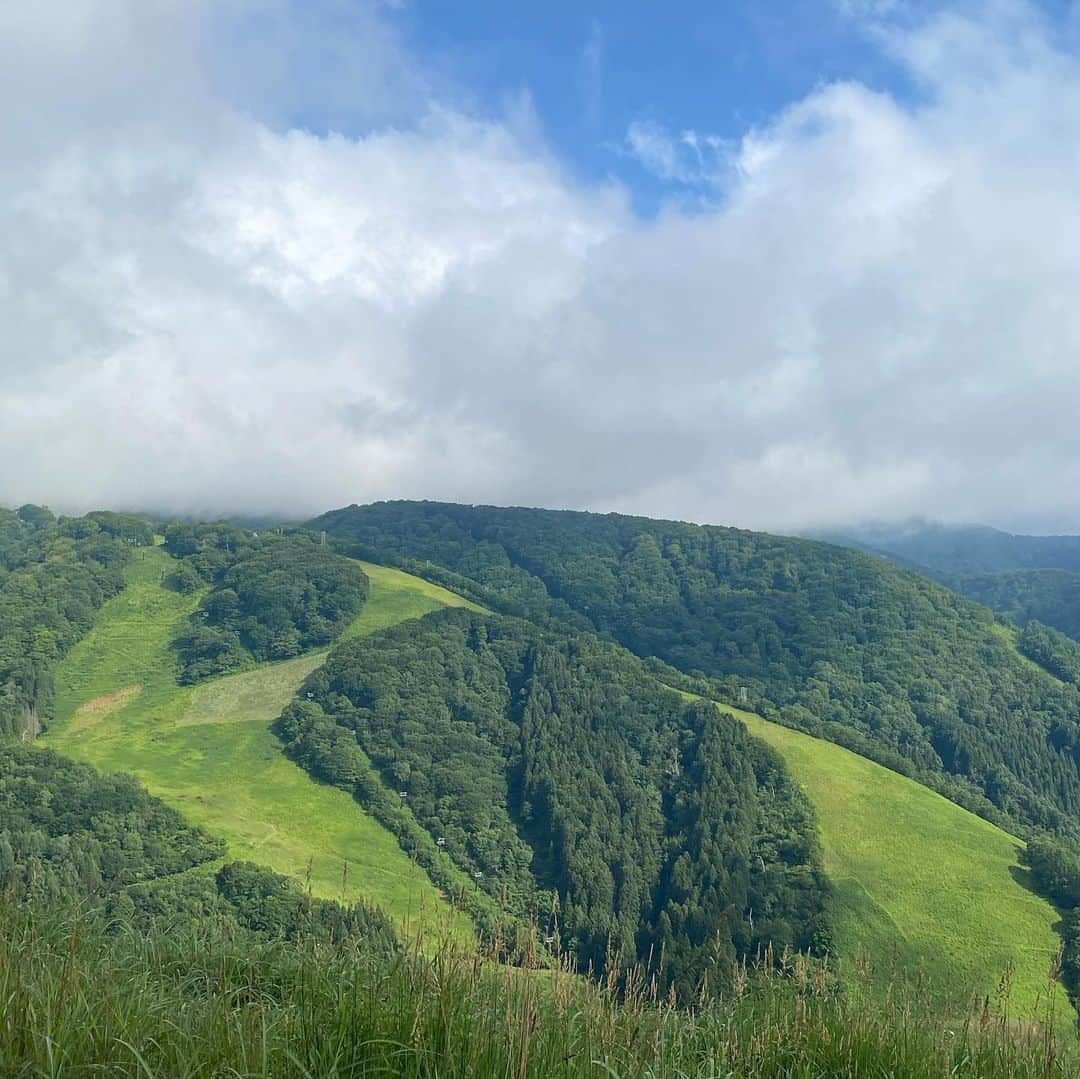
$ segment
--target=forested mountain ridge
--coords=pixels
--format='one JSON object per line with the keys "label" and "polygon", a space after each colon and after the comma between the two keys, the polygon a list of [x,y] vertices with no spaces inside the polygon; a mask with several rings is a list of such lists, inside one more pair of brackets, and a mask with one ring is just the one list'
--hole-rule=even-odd
{"label": "forested mountain ridge", "polygon": [[[490,613],[427,613],[446,599],[379,592],[394,570],[365,566],[373,595],[343,634],[332,618],[330,635],[345,637],[276,724],[299,762],[411,826],[396,834],[407,854],[452,858],[471,895],[536,915],[538,935],[553,934],[563,957],[598,972],[614,948],[649,965],[694,1009],[690,1015],[635,994],[633,973],[614,980],[615,992],[589,981],[492,972],[471,950],[460,960],[444,937],[437,957],[401,953],[385,915],[364,905],[349,908],[313,899],[301,864],[286,866],[294,881],[241,861],[210,871],[221,844],[161,806],[128,780],[97,776],[35,746],[0,748],[0,860],[7,903],[0,903],[0,987],[10,1005],[0,1023],[0,1069],[40,1074],[104,1065],[151,1074],[320,1074],[399,1070],[403,1060],[424,1074],[592,1074],[598,1061],[615,1063],[620,1074],[694,1074],[713,1065],[740,1074],[771,1074],[794,1054],[821,1073],[908,1063],[907,1074],[977,1073],[989,1053],[1011,1079],[1022,1050],[1003,1024],[953,1052],[953,1023],[895,1018],[887,997],[868,1009],[835,988],[829,965],[772,953],[757,974],[731,963],[765,944],[827,947],[830,927],[814,818],[780,758],[715,706],[680,699],[651,676],[693,682],[672,667],[646,663],[592,632],[595,614],[559,599],[520,605],[537,625]],[[231,688],[266,671],[316,668],[323,652],[267,668],[278,631],[294,627],[287,649],[319,647],[302,636],[312,612],[342,584],[355,597],[346,561],[311,535],[239,537],[223,525],[192,526],[193,550],[128,549],[148,536],[111,514],[55,523],[44,513],[0,530],[0,542],[20,563],[63,566],[66,544],[51,541],[29,557],[17,552],[31,528],[77,542],[104,531],[129,587],[77,623],[38,675],[58,673],[60,716],[48,738],[67,732],[66,747],[94,746],[110,771],[138,761],[143,782],[167,773],[166,798],[188,782],[191,812],[224,779],[271,775],[269,757],[293,770],[269,729],[270,714],[246,715]],[[194,686],[177,684],[178,642],[192,615],[236,636],[251,672]],[[656,563],[645,557],[631,576],[644,641],[662,634],[664,618],[645,619]],[[1053,637],[1028,642],[1038,661],[1063,673],[1038,675],[1067,690],[1074,655]],[[473,596],[510,608],[513,594],[430,565]],[[764,681],[735,675],[699,681],[722,698],[745,684],[759,701]],[[1036,864],[1048,887],[1073,894],[1049,849]],[[252,855],[256,859],[275,844],[270,813]],[[622,1033],[590,1003],[594,991],[610,1002]],[[195,709],[195,695],[226,708],[217,718]],[[56,667],[55,660],[92,623],[91,634]],[[729,993],[718,1009],[701,997],[718,988]],[[980,947],[975,933],[952,938],[960,948]],[[1050,1033],[1037,1059],[1057,1061]],[[154,638],[140,652],[131,642],[142,630]],[[212,831],[229,838],[220,814]],[[408,846],[422,831],[427,847]]]}
{"label": "forested mountain ridge", "polygon": [[815,541],[618,515],[396,502],[333,511],[311,522],[339,539],[345,549],[397,557],[436,576],[448,570],[502,610],[540,620],[563,619],[610,637],[641,656],[654,656],[688,675],[701,675],[730,700],[743,684],[766,713],[791,725],[839,742],[929,783],[961,804],[1002,822],[1074,832],[1080,819],[1080,693],[1027,663],[995,628],[992,613],[925,578],[858,551]]}
{"label": "forested mountain ridge", "polygon": [[733,961],[767,946],[827,950],[824,879],[811,811],[776,754],[708,702],[688,702],[656,683],[630,653],[587,635],[547,632],[519,620],[449,609],[336,648],[275,726],[294,757],[321,778],[351,790],[362,803],[377,806],[378,783],[395,794],[447,855],[518,915],[532,914],[580,968],[603,972],[609,955],[622,963],[652,960],[684,996],[696,994],[706,973],[727,975]]}

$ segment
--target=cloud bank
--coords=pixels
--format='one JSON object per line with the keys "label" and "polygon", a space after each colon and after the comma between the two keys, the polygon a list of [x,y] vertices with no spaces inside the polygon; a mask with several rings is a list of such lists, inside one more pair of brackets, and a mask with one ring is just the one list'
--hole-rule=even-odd
{"label": "cloud bank", "polygon": [[[103,505],[203,512],[308,513],[349,502],[402,496],[605,509],[777,528],[919,514],[1024,527],[1080,527],[1080,63],[1030,5],[1000,0],[974,14],[948,10],[916,25],[875,21],[873,33],[918,90],[914,104],[851,82],[820,86],[722,153],[693,154],[699,198],[673,201],[654,221],[637,219],[620,184],[580,185],[546,149],[527,108],[502,118],[469,113],[403,49],[379,7],[353,12],[345,27],[336,6],[220,0],[45,0],[0,8],[0,95],[0,161],[0,502],[44,501],[67,511]],[[642,127],[655,160],[677,180],[689,136],[665,159],[660,130]]]}

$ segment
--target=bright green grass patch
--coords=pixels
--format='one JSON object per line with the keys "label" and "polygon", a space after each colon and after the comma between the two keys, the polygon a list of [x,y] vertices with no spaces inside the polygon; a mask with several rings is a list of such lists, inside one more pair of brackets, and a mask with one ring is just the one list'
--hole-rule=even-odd
{"label": "bright green grass patch", "polygon": [[[1025,872],[1017,865],[1021,841],[910,779],[833,744],[770,722],[752,713],[721,706],[743,721],[751,734],[776,748],[817,811],[826,872],[835,886],[835,936],[840,960],[853,964],[861,952],[871,958],[878,978],[889,977],[892,965],[909,970],[923,967],[931,984],[957,999],[974,992],[994,995],[1003,973],[1011,968],[1010,1012],[1027,1017],[1045,1013],[1048,997],[1048,971],[1061,943],[1053,928],[1059,917],[1051,905],[1024,887]],[[1060,1014],[1073,1015],[1062,990],[1055,989],[1055,1006]]]}
{"label": "bright green grass patch", "polygon": [[276,718],[293,697],[303,680],[326,660],[326,651],[318,651],[198,685],[191,694],[188,707],[178,722],[180,726],[229,723],[258,722],[265,724]]}
{"label": "bright green grass patch", "polygon": [[491,613],[484,608],[442,587],[399,570],[364,562],[359,562],[370,581],[369,600],[343,636],[349,637],[369,634],[406,620],[417,618],[446,606],[465,607],[479,613]]}
{"label": "bright green grass patch", "polygon": [[[278,715],[295,694],[302,681],[325,661],[327,650],[321,650],[239,674],[206,682],[195,689],[179,725],[257,721],[269,722]],[[359,563],[371,580],[370,598],[357,617],[346,630],[342,637],[364,636],[408,619],[418,618],[446,606],[465,606],[477,611],[484,609],[447,590],[398,570],[367,563]]]}
{"label": "bright green grass patch", "polygon": [[[197,607],[200,595],[181,596],[162,587],[172,559],[160,548],[141,548],[134,553],[125,590],[104,607],[91,633],[70,652],[57,671],[57,721],[43,739],[53,748],[106,770],[134,773],[150,791],[228,842],[228,857],[250,859],[310,884],[314,894],[327,898],[374,901],[410,933],[419,929],[428,934],[450,932],[457,940],[472,940],[471,924],[444,900],[421,869],[402,852],[394,836],[363,811],[347,793],[315,782],[285,757],[269,726],[308,674],[324,661],[325,653],[312,654],[190,687],[176,685],[177,664],[169,643],[179,622]],[[370,598],[348,633],[358,636],[464,599],[398,571],[365,566],[371,577]]]}
{"label": "bright green grass patch", "polygon": [[196,609],[203,593],[183,595],[162,587],[163,576],[170,570],[172,561],[161,548],[137,548],[126,572],[127,583],[124,590],[105,605],[90,633],[73,647],[58,669],[56,676],[56,726],[60,726],[70,719],[78,707],[138,684],[146,691],[173,687],[176,669],[168,644],[178,622]]}

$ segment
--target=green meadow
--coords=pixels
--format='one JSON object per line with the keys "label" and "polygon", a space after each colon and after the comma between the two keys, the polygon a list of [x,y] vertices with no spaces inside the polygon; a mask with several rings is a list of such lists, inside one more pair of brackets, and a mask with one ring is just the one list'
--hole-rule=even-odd
{"label": "green meadow", "polygon": [[[878,983],[888,981],[896,969],[924,970],[928,983],[955,998],[975,992],[994,997],[1004,975],[1009,983],[1009,1012],[1021,1016],[1045,1014],[1048,1001],[1048,973],[1061,943],[1053,928],[1059,917],[1052,906],[1024,887],[1025,871],[1017,864],[1021,841],[914,781],[833,744],[764,720],[761,716],[721,705],[744,722],[751,734],[777,749],[817,811],[826,870],[835,888],[834,919],[838,957],[847,965],[870,959]],[[1059,1014],[1073,1015],[1063,990],[1055,988],[1053,1003]]]}
{"label": "green meadow", "polygon": [[[269,726],[311,671],[322,663],[326,653],[310,654],[191,687],[176,685],[176,661],[169,644],[178,623],[197,607],[200,596],[172,593],[161,583],[172,562],[163,548],[138,548],[128,569],[126,589],[106,605],[92,631],[66,657],[57,672],[57,718],[42,740],[49,746],[105,770],[132,772],[154,793],[227,842],[230,859],[250,859],[309,884],[314,895],[335,899],[375,901],[410,934],[449,933],[459,941],[472,938],[470,921],[452,907],[400,848],[395,838],[342,791],[317,783],[285,757]],[[348,634],[362,635],[448,605],[465,605],[463,598],[399,571],[364,564],[372,580],[368,602]]]}

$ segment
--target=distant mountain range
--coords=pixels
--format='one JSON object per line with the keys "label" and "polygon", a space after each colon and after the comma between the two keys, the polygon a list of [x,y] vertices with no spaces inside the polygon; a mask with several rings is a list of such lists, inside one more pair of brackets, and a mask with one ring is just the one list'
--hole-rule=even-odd
{"label": "distant mountain range", "polygon": [[1014,534],[983,525],[949,525],[917,521],[899,525],[872,525],[810,533],[812,537],[889,556],[893,560],[932,571],[935,575],[974,576],[1017,570],[1052,569],[1080,572],[1080,536],[1070,535],[1045,536]]}
{"label": "distant mountain range", "polygon": [[1033,620],[1043,623],[1080,640],[1080,535],[1036,536],[1010,533],[982,525],[955,526],[918,521],[900,525],[875,525],[813,533],[812,537],[878,554],[908,568],[914,569],[997,611],[1022,626]]}

